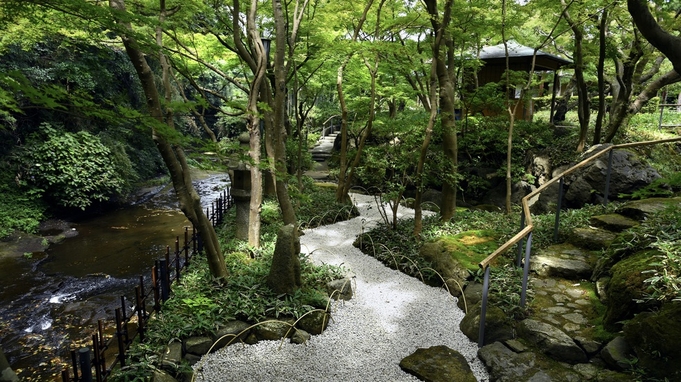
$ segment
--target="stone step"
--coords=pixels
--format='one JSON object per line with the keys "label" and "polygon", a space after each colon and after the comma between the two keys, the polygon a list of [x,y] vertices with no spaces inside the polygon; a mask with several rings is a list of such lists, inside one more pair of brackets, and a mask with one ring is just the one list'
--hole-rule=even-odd
{"label": "stone step", "polygon": [[574,246],[590,250],[598,251],[609,247],[615,239],[617,235],[609,230],[592,227],[587,228],[577,228],[573,230],[572,234],[568,237],[567,241]]}
{"label": "stone step", "polygon": [[590,217],[590,223],[592,226],[602,228],[602,229],[614,232],[621,232],[639,225],[639,222],[622,215],[618,214],[607,214],[605,215],[598,215]]}
{"label": "stone step", "polygon": [[530,265],[530,269],[540,276],[549,277],[558,277],[571,280],[576,280],[589,279],[593,271],[595,265],[596,259],[594,252],[577,247],[572,244],[566,243],[551,246],[538,252],[531,256]]}
{"label": "stone step", "polygon": [[617,208],[616,212],[627,217],[640,221],[643,220],[653,213],[661,211],[671,206],[681,207],[681,197],[676,197],[672,198],[652,198],[627,202],[618,208]]}

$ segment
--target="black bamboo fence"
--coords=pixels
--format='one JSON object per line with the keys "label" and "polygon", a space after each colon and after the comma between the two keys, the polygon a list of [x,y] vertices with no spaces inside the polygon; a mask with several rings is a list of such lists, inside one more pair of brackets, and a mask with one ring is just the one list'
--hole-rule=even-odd
{"label": "black bamboo fence", "polygon": [[[203,247],[198,231],[194,228],[185,227],[182,246],[178,235],[175,239],[174,251],[167,245],[165,255],[156,261],[151,270],[151,285],[146,289],[143,275],[139,277],[139,284],[135,287],[134,308],[128,308],[131,302],[124,296],[120,297],[121,306],[115,309],[115,317],[113,323],[107,323],[115,328],[114,334],[107,339],[105,333],[106,323],[99,319],[95,333],[91,337],[91,347],[84,347],[70,352],[70,366],[61,371],[62,382],[105,382],[116,367],[126,367],[127,350],[138,337],[140,342],[144,342],[147,323],[153,314],[161,310],[161,303],[169,298],[172,285],[181,282],[182,271],[189,266],[194,256],[201,254]],[[225,213],[235,204],[228,188],[206,210],[206,215],[214,227],[222,224]]]}

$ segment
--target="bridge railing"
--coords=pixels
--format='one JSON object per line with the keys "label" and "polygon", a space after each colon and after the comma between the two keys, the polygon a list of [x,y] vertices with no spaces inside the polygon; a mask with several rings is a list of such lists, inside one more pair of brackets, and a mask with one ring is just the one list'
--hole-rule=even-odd
{"label": "bridge railing", "polygon": [[[597,159],[608,154],[608,164],[604,189],[604,205],[607,205],[609,193],[613,151],[617,149],[638,147],[676,142],[681,142],[681,137],[667,139],[614,145],[610,146],[573,166],[559,176],[552,179],[534,191],[522,198],[521,203],[522,208],[520,220],[520,231],[510,239],[499,247],[486,258],[479,263],[479,267],[484,271],[482,302],[478,342],[479,347],[484,346],[485,322],[489,290],[490,272],[492,265],[497,258],[515,246],[519,246],[516,262],[517,267],[523,266],[523,273],[520,306],[524,307],[526,303],[527,286],[528,282],[533,231],[535,227],[530,213],[529,200],[538,196],[548,187],[557,182],[560,183],[557,204],[554,231],[554,241],[557,240],[560,221],[561,203],[564,178],[580,170]],[[524,260],[523,264],[523,240],[525,240]]]}
{"label": "bridge railing", "polygon": [[[71,350],[71,365],[62,371],[62,382],[105,382],[116,367],[126,367],[126,353],[137,336],[140,342],[144,342],[147,324],[152,315],[161,310],[161,304],[169,298],[173,283],[180,283],[183,270],[186,270],[194,256],[198,255],[204,250],[198,231],[193,227],[189,232],[189,227],[185,227],[182,246],[180,242],[180,236],[176,237],[173,252],[168,245],[164,256],[156,261],[151,270],[151,282],[149,288],[145,288],[144,276],[139,276],[139,284],[135,287],[134,308],[128,308],[132,303],[124,296],[120,297],[121,306],[115,309],[115,317],[112,325],[115,329],[114,335],[106,338],[104,321],[100,319],[95,332],[91,337],[91,347],[84,347],[77,350]],[[228,188],[206,210],[206,215],[214,227],[222,224],[225,214],[233,205],[233,199]]]}

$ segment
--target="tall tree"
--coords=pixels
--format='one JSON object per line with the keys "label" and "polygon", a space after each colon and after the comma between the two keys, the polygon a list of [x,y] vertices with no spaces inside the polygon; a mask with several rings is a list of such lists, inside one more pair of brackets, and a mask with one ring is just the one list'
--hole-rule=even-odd
{"label": "tall tree", "polygon": [[583,46],[584,38],[584,29],[581,23],[573,19],[568,9],[568,5],[565,0],[560,0],[563,7],[563,16],[573,32],[574,42],[573,56],[575,79],[577,89],[578,101],[578,116],[580,127],[580,131],[579,138],[576,150],[582,152],[586,144],[587,135],[589,126],[590,114],[590,102],[585,75],[585,55]]}
{"label": "tall tree", "polygon": [[648,1],[642,0],[627,0],[628,10],[641,33],[648,41],[665,55],[671,62],[676,72],[681,74],[681,37],[672,34],[663,29],[648,8]]}
{"label": "tall tree", "polygon": [[[109,4],[118,23],[122,26],[119,30],[126,51],[137,73],[146,97],[148,112],[157,123],[151,124],[153,139],[169,171],[170,177],[179,200],[180,208],[187,217],[197,228],[204,244],[211,273],[215,278],[221,279],[226,278],[228,274],[215,230],[203,211],[200,199],[192,184],[190,172],[183,149],[179,144],[170,141],[163,130],[164,126],[174,130],[174,117],[173,110],[168,106],[172,96],[172,88],[170,84],[170,67],[162,50],[163,46],[163,33],[162,26],[168,13],[164,0],[159,0],[159,21],[155,30],[157,49],[156,53],[162,69],[161,85],[157,83],[156,77],[147,60],[148,55],[154,52],[143,52],[130,21],[130,16],[127,11],[124,0],[110,0]],[[158,88],[164,89],[164,97],[159,93]]]}
{"label": "tall tree", "polygon": [[445,164],[443,184],[443,197],[441,209],[441,221],[447,222],[455,215],[457,190],[456,182],[458,171],[458,149],[455,114],[455,89],[450,70],[453,70],[454,64],[453,44],[449,27],[451,19],[453,4],[453,0],[446,0],[444,4],[444,10],[441,17],[438,7],[437,0],[423,0],[427,10],[434,33],[442,32],[442,42],[433,53],[433,59],[436,64],[436,70],[439,87],[439,95],[440,117],[443,132],[442,141],[443,149],[446,160]]}

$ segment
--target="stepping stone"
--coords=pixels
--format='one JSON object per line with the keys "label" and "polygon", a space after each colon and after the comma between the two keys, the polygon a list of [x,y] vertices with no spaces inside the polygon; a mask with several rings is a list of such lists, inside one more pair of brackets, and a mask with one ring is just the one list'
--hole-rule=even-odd
{"label": "stepping stone", "polygon": [[476,382],[477,380],[464,356],[458,352],[445,346],[435,346],[428,348],[420,348],[414,353],[403,359],[400,363],[400,367],[405,371],[424,381],[441,382],[455,381],[466,382]]}
{"label": "stepping stone", "polygon": [[616,212],[625,216],[641,221],[650,215],[663,210],[670,206],[681,206],[681,197],[677,197],[673,198],[652,198],[628,202],[618,208]]}
{"label": "stepping stone", "polygon": [[[590,227],[588,228],[576,228],[568,238],[568,242],[578,247],[591,250],[600,250],[609,247],[616,238],[616,234],[609,232],[614,230],[606,228],[608,230]],[[639,224],[631,219],[637,226]]]}
{"label": "stepping stone", "polygon": [[549,247],[539,252],[535,255],[531,257],[530,269],[541,276],[550,277],[558,277],[572,280],[589,279],[593,270],[593,255],[589,252],[576,247],[571,244],[561,244]]}
{"label": "stepping stone", "polygon": [[617,232],[621,232],[639,225],[639,222],[619,214],[608,214],[604,215],[591,216],[590,220],[590,225],[601,228],[608,231]]}

